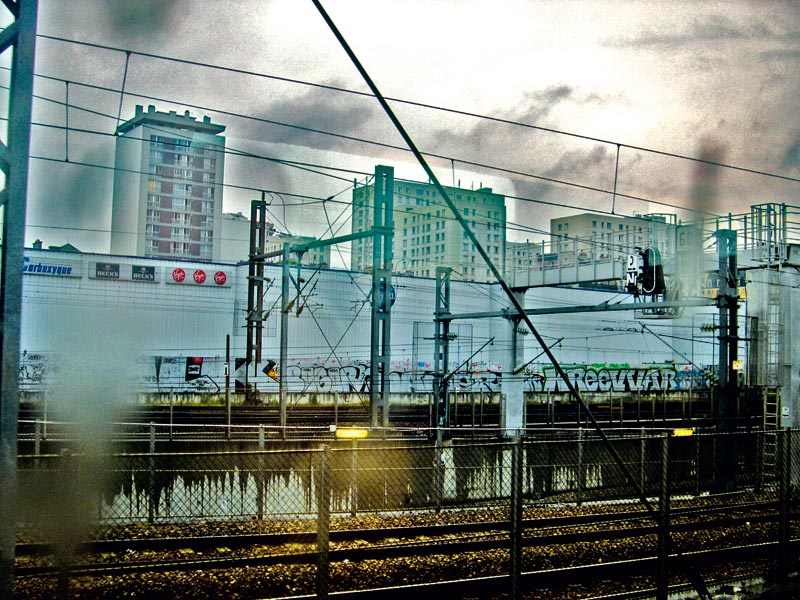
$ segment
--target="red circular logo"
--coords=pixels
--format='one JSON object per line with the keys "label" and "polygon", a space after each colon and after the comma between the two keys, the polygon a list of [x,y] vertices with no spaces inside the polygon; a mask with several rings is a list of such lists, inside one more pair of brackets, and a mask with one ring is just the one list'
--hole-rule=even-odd
{"label": "red circular logo", "polygon": [[200,284],[204,283],[206,279],[206,275],[204,271],[202,270],[196,270],[193,275],[193,278],[196,283]]}
{"label": "red circular logo", "polygon": [[221,285],[225,284],[227,277],[225,273],[221,271],[219,271],[214,274],[214,280],[216,284]]}
{"label": "red circular logo", "polygon": [[184,270],[180,268],[177,268],[173,270],[172,275],[173,280],[177,282],[181,282],[185,280],[186,274]]}

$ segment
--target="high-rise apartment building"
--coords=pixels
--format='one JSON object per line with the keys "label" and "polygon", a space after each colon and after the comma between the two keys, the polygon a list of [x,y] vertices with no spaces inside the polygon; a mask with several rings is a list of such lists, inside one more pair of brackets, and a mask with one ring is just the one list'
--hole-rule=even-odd
{"label": "high-rise apartment building", "polygon": [[541,253],[541,243],[526,241],[524,242],[506,242],[505,261],[505,275],[512,276],[517,271],[530,269],[536,265],[538,258]]}
{"label": "high-rise apartment building", "polygon": [[225,138],[221,134],[226,126],[212,124],[208,116],[199,122],[186,111],[184,115],[156,111],[151,104],[146,112],[138,105],[134,117],[117,128],[112,216],[111,254],[167,258],[177,257],[205,261],[220,260],[220,249]]}
{"label": "high-rise apartment building", "polygon": [[618,217],[591,213],[582,213],[575,215],[551,220],[550,231],[550,251],[562,255],[577,252],[579,260],[583,257],[605,257],[620,253],[627,254],[636,247],[656,246],[661,252],[674,251],[676,219],[675,214],[650,214]]}
{"label": "high-rise apartment building", "polygon": [[[393,193],[394,223],[393,263],[395,272],[411,274],[422,277],[434,277],[437,266],[449,266],[464,279],[479,281],[491,281],[494,277],[433,184],[395,180]],[[505,230],[506,218],[505,197],[492,192],[491,187],[474,190],[445,187],[447,193],[497,268],[502,272],[505,253]],[[367,185],[353,189],[352,228],[354,234],[371,228],[374,187]],[[366,238],[352,241],[351,270],[367,271],[372,267],[372,239]]]}

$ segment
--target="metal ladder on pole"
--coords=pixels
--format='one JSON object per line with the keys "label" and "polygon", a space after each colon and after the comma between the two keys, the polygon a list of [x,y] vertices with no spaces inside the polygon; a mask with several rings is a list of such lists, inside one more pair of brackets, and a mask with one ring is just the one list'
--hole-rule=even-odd
{"label": "metal ladder on pole", "polygon": [[768,281],[767,325],[765,335],[766,350],[765,363],[766,385],[763,395],[763,420],[764,438],[762,458],[762,467],[765,478],[772,479],[777,475],[778,435],[781,422],[781,397],[780,378],[781,348],[783,337],[783,326],[781,321],[780,286],[773,284],[771,271]]}

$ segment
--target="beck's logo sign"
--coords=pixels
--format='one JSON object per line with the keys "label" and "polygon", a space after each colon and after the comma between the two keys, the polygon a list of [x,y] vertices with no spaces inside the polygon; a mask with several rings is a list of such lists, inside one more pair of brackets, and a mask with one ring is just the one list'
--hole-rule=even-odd
{"label": "beck's logo sign", "polygon": [[95,277],[99,279],[119,279],[120,271],[119,264],[111,263],[96,263],[95,273]]}
{"label": "beck's logo sign", "polygon": [[155,282],[155,267],[149,266],[141,266],[133,265],[131,268],[131,279],[135,281],[142,281]]}

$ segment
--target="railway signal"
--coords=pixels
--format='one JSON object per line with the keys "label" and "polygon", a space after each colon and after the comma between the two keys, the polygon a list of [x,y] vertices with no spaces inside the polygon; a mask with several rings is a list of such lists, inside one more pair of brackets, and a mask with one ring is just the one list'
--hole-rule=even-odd
{"label": "railway signal", "polygon": [[637,248],[635,253],[628,256],[625,281],[625,287],[628,292],[637,296],[641,294],[655,296],[667,292],[660,251],[652,246],[643,249]]}

